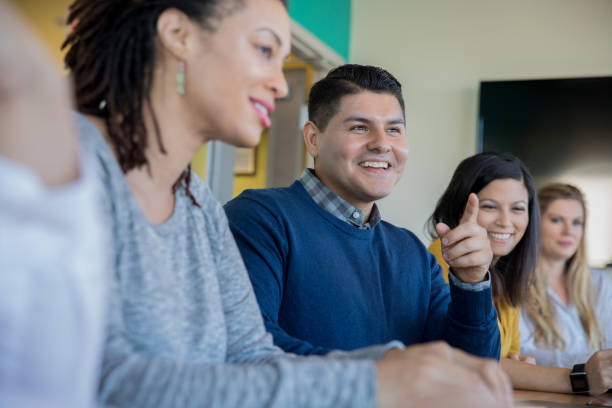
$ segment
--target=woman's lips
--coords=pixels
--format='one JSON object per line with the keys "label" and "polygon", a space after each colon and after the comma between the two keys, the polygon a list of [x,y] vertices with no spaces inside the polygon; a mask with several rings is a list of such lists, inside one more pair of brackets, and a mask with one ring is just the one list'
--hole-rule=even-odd
{"label": "woman's lips", "polygon": [[489,232],[488,234],[490,238],[493,242],[504,243],[509,242],[513,234],[509,233],[501,233]]}
{"label": "woman's lips", "polygon": [[274,110],[274,105],[266,101],[258,99],[251,98],[251,103],[254,108],[256,113],[263,125],[266,129],[270,127],[271,123],[270,115]]}

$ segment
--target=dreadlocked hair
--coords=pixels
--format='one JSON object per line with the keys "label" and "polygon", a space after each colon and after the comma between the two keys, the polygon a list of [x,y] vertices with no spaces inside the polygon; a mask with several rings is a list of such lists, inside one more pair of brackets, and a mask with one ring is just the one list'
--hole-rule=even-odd
{"label": "dreadlocked hair", "polygon": [[[68,25],[73,28],[61,47],[69,48],[65,58],[66,67],[71,71],[76,97],[77,108],[80,112],[100,117],[105,121],[110,141],[115,149],[119,164],[123,172],[149,164],[145,154],[148,142],[144,116],[145,108],[151,117],[156,139],[161,153],[166,154],[158,122],[150,100],[153,81],[153,70],[156,60],[157,19],[167,8],[175,8],[200,25],[205,30],[213,32],[221,20],[244,5],[244,0],[229,1],[225,0],[76,0],[69,8]],[[195,206],[200,206],[189,189],[191,175],[190,164],[176,181],[173,188],[174,193],[184,185],[186,194]]]}

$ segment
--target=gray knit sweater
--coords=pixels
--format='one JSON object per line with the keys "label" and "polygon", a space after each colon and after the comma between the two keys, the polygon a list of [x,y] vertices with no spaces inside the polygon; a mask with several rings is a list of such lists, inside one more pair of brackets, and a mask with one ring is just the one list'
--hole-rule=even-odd
{"label": "gray knit sweater", "polygon": [[107,224],[113,238],[114,266],[109,273],[111,282],[110,306],[99,390],[100,402],[120,407],[374,407],[376,383],[373,361],[314,357],[300,358],[285,354],[273,345],[271,337],[265,330],[257,303],[241,257],[228,227],[224,212],[207,187],[196,175],[192,176],[191,191],[202,208],[194,207],[182,189],[177,191],[174,212],[162,225],[151,225],[141,211],[113,155],[98,130],[80,114],[75,117],[83,143],[99,159],[100,177],[106,190]]}

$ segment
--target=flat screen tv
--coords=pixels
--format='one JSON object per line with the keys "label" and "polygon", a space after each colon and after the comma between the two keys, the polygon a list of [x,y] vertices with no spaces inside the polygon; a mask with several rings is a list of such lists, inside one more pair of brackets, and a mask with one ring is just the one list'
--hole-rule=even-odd
{"label": "flat screen tv", "polygon": [[521,158],[530,169],[538,186],[554,181],[567,182],[577,185],[584,191],[588,202],[587,241],[590,266],[601,267],[612,264],[612,239],[609,234],[612,229],[612,77],[587,78],[495,81],[484,81],[480,83],[478,126],[479,151],[500,151],[509,152]]}

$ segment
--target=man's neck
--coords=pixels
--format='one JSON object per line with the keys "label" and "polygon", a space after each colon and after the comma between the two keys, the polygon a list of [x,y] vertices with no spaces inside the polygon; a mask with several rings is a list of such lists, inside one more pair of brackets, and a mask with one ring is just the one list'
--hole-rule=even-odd
{"label": "man's neck", "polygon": [[364,216],[364,223],[368,222],[371,214],[374,203],[374,201],[366,202],[362,202],[355,199],[345,192],[337,188],[331,183],[327,181],[325,176],[321,177],[321,173],[315,168],[314,171],[316,176],[328,189],[348,203],[354,207],[362,211]]}

